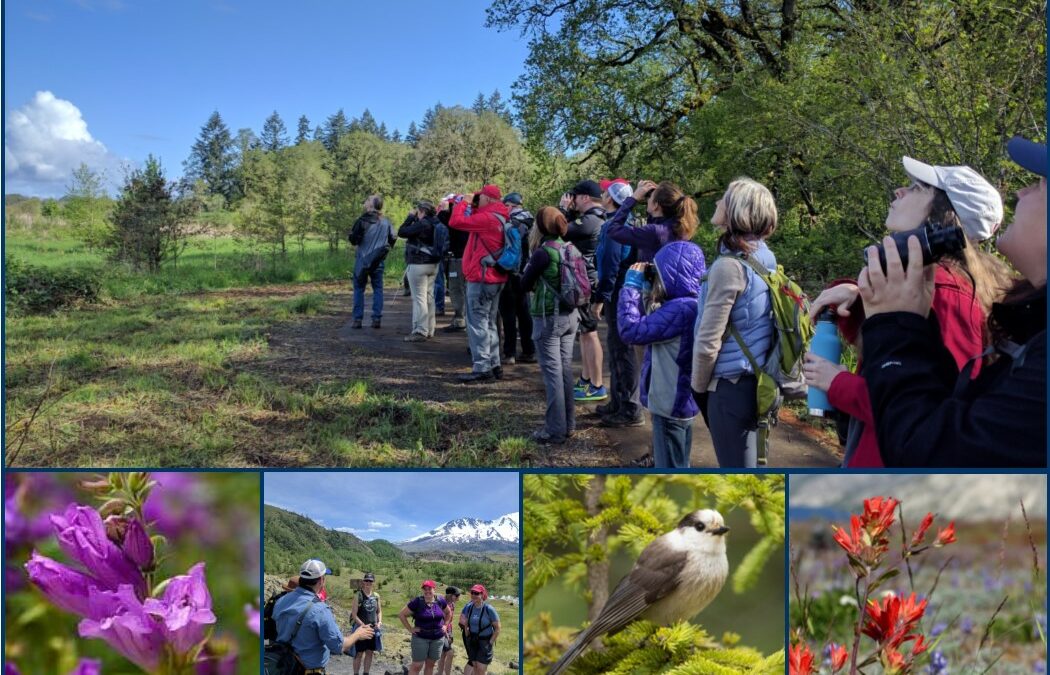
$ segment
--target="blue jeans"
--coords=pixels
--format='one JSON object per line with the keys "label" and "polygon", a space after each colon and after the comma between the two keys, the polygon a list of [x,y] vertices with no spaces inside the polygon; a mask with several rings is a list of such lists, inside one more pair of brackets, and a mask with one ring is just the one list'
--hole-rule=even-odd
{"label": "blue jeans", "polygon": [[693,420],[679,420],[665,417],[655,414],[651,414],[653,432],[654,468],[689,468],[692,437],[692,428]]}
{"label": "blue jeans", "polygon": [[443,259],[439,264],[436,277],[434,283],[434,303],[436,311],[441,312],[445,311],[445,283],[446,263]]}
{"label": "blue jeans", "polygon": [[[383,307],[383,275],[385,263],[381,263],[378,267],[369,277],[373,293],[372,314],[373,321],[381,318]],[[353,303],[352,318],[359,321],[364,319],[364,303],[365,285],[358,287],[355,274],[353,281]]]}

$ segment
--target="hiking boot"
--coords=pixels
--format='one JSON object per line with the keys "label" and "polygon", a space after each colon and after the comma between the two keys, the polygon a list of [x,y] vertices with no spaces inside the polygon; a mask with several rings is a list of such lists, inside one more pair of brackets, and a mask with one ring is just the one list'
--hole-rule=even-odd
{"label": "hiking boot", "polygon": [[642,415],[634,417],[624,414],[618,413],[616,414],[602,416],[600,422],[600,426],[614,428],[636,427],[644,425],[645,421]]}
{"label": "hiking boot", "polygon": [[458,378],[461,383],[467,384],[490,381],[494,379],[493,371],[483,371],[481,372],[475,372],[459,375]]}
{"label": "hiking boot", "polygon": [[565,442],[566,438],[557,438],[552,436],[545,430],[539,430],[531,433],[531,438],[534,442],[545,445],[552,444],[561,444]]}
{"label": "hiking boot", "polygon": [[492,369],[492,374],[495,379],[500,380],[503,378],[503,374],[504,372],[502,366],[497,366]]}
{"label": "hiking boot", "polygon": [[608,393],[606,388],[604,385],[597,387],[590,385],[586,390],[582,391],[578,389],[574,391],[574,395],[575,401],[580,402],[598,401],[608,398]]}
{"label": "hiking boot", "polygon": [[417,333],[413,333],[403,338],[404,342],[422,342],[427,340],[427,336]]}
{"label": "hiking boot", "polygon": [[450,324],[450,325],[443,328],[441,330],[446,333],[451,333],[463,331],[465,330],[465,326],[462,326],[454,324]]}
{"label": "hiking boot", "polygon": [[354,319],[352,323],[351,328],[356,329],[360,329],[363,327],[362,322],[362,320],[358,319]]}
{"label": "hiking boot", "polygon": [[647,454],[630,462],[628,466],[635,468],[655,468],[655,459],[652,453],[647,453]]}
{"label": "hiking boot", "polygon": [[381,320],[379,319],[373,319],[371,323],[371,327],[374,329],[380,329],[381,327]]}
{"label": "hiking boot", "polygon": [[595,412],[600,416],[608,416],[616,414],[618,411],[614,404],[611,400],[610,402],[603,404],[598,405],[595,409]]}
{"label": "hiking boot", "polygon": [[523,353],[516,359],[522,363],[537,363],[537,358],[535,353]]}

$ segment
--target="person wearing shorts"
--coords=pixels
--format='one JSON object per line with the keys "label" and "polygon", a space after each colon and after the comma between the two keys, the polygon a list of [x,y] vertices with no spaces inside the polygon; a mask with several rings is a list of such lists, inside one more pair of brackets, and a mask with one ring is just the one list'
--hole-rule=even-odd
{"label": "person wearing shorts", "polygon": [[[416,675],[423,669],[426,675],[433,675],[435,665],[441,656],[445,633],[444,626],[452,620],[452,613],[444,597],[438,597],[435,593],[435,581],[427,580],[421,584],[422,594],[408,603],[399,614],[399,619],[404,627],[412,634],[411,643],[412,664],[408,673]],[[408,622],[409,614],[414,618],[415,627],[410,626]]]}
{"label": "person wearing shorts", "polygon": [[500,633],[500,623],[498,615],[493,607],[486,602],[488,595],[484,585],[476,584],[471,589],[471,602],[465,606],[459,620],[465,631],[465,642],[469,665],[473,665],[473,675],[485,675],[488,665],[492,663],[495,643]]}

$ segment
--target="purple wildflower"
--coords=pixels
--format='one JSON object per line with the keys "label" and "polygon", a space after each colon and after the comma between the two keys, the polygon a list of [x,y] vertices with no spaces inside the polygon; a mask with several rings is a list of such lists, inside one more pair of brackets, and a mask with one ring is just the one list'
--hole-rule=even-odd
{"label": "purple wildflower", "polygon": [[258,607],[252,604],[245,604],[244,609],[246,616],[248,628],[256,634],[259,635],[261,630],[261,620],[260,611]]}
{"label": "purple wildflower", "polygon": [[942,651],[937,650],[932,653],[927,671],[931,675],[943,675],[947,673],[948,661]]}
{"label": "purple wildflower", "polygon": [[974,628],[974,624],[973,619],[968,616],[964,616],[960,622],[960,628],[964,634],[970,635]]}
{"label": "purple wildflower", "polygon": [[1045,675],[1046,671],[1046,664],[1044,660],[1040,659],[1035,661],[1033,665],[1033,672],[1041,675]]}
{"label": "purple wildflower", "polygon": [[185,533],[190,533],[206,542],[214,540],[214,519],[211,512],[211,508],[214,498],[207,484],[191,473],[183,472],[157,472],[151,474],[150,478],[157,483],[152,489],[143,506],[143,514],[147,522],[151,523],[156,531],[169,538],[176,538]]}
{"label": "purple wildflower", "polygon": [[195,666],[196,675],[237,675],[238,657],[237,651],[232,652],[220,655],[204,654],[197,662]]}
{"label": "purple wildflower", "polygon": [[930,637],[937,637],[947,629],[947,624],[943,622],[939,622],[934,625],[930,631]]}
{"label": "purple wildflower", "polygon": [[14,663],[9,660],[4,666],[4,675],[20,675],[20,671]]}
{"label": "purple wildflower", "polygon": [[154,559],[154,546],[141,521],[136,518],[132,518],[128,521],[123,543],[123,549],[128,558],[141,568],[148,570],[153,567]]}
{"label": "purple wildflower", "polygon": [[101,661],[93,659],[81,659],[74,670],[68,675],[101,675]]}
{"label": "purple wildflower", "polygon": [[204,570],[205,564],[201,562],[193,566],[187,575],[176,576],[170,579],[161,599],[151,598],[146,600],[144,604],[145,611],[162,622],[162,632],[177,654],[186,654],[199,645],[205,638],[206,626],[217,622],[212,609],[211,597],[205,581]]}
{"label": "purple wildflower", "polygon": [[90,507],[70,503],[63,515],[52,515],[51,520],[55,535],[62,550],[72,558],[80,562],[91,575],[98,580],[100,588],[115,590],[124,585],[131,585],[139,595],[145,595],[146,589],[145,579],[139,569],[107,535],[106,528],[99,513]]}
{"label": "purple wildflower", "polygon": [[145,609],[131,585],[124,584],[116,591],[100,590],[93,594],[90,617],[80,621],[79,632],[81,637],[103,639],[117,651],[147,672],[154,672],[160,663],[164,649],[164,637],[155,620]]}
{"label": "purple wildflower", "polygon": [[43,593],[51,603],[61,609],[83,616],[89,615],[91,610],[91,594],[99,585],[95,579],[74,569],[41,555],[34,551],[25,566],[30,579]]}

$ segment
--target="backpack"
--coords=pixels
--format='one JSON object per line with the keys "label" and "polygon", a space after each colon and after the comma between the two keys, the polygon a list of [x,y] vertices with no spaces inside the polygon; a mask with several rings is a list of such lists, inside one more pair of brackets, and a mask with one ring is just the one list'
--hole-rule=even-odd
{"label": "backpack", "polygon": [[[482,621],[490,616],[490,606],[484,602],[481,608],[481,613],[478,618],[478,630],[476,634],[472,634],[472,636],[482,640],[492,636],[494,632],[492,629],[492,622],[490,618],[488,626],[483,627]],[[469,611],[467,618],[467,624],[469,627],[469,621],[474,615],[474,606],[472,602],[468,605]],[[489,630],[489,635],[484,637],[483,633],[487,627]]]}
{"label": "backpack", "polygon": [[522,236],[518,227],[511,221],[499,214],[493,213],[500,223],[503,231],[503,245],[498,251],[494,252],[487,247],[479,235],[478,239],[489,253],[481,259],[481,265],[495,268],[499,273],[508,274],[517,272],[521,263]]}
{"label": "backpack", "polygon": [[570,243],[548,241],[542,245],[559,252],[558,268],[559,288],[555,289],[541,274],[540,278],[544,284],[554,292],[559,300],[562,310],[570,310],[585,306],[589,303],[591,294],[591,286],[587,271],[586,261],[576,247]]}
{"label": "backpack", "polygon": [[271,596],[264,605],[262,614],[263,632],[264,640],[275,641],[277,636],[277,628],[275,619],[273,617],[273,613],[276,602],[291,591],[282,591]]}
{"label": "backpack", "polygon": [[315,603],[320,602],[320,598],[314,598],[299,615],[295,628],[287,642],[275,642],[266,646],[263,659],[264,675],[293,675],[299,670],[299,663],[298,658],[291,644],[299,631],[306,616]]}
{"label": "backpack", "polygon": [[730,332],[749,361],[758,380],[757,393],[759,431],[758,436],[758,463],[763,466],[767,461],[769,428],[776,423],[778,409],[783,398],[798,398],[806,395],[807,390],[802,372],[803,360],[815,330],[809,318],[810,301],[801,287],[787,275],[780,264],[773,273],[748,256],[733,258],[750,267],[769,289],[774,332],[771,348],[764,366],[760,368],[735,326],[730,325]]}
{"label": "backpack", "polygon": [[428,245],[420,245],[419,250],[425,255],[437,258],[439,262],[446,257],[450,249],[449,231],[447,226],[436,219],[433,225],[432,243]]}
{"label": "backpack", "polygon": [[[528,234],[534,223],[534,216],[527,211],[521,210],[511,216],[511,221],[519,231],[523,243],[528,241]],[[523,273],[528,260],[524,246],[523,244],[521,259],[519,266],[518,273]]]}

